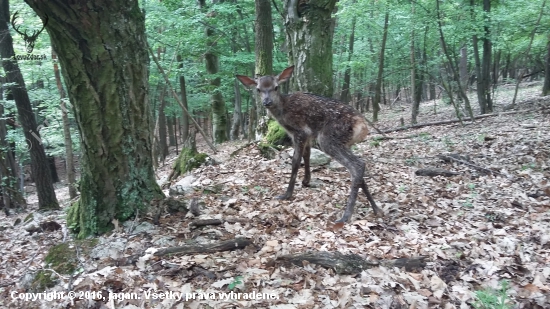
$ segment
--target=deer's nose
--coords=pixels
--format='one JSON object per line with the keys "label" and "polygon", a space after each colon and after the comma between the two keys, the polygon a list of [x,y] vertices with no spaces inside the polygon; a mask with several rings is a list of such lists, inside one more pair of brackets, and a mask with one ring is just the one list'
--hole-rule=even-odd
{"label": "deer's nose", "polygon": [[273,101],[269,98],[265,98],[263,101],[263,105],[267,107],[273,104]]}

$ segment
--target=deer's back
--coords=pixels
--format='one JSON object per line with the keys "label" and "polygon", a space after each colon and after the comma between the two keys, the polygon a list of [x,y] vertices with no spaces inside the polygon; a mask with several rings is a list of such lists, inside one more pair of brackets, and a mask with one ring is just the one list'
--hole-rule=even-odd
{"label": "deer's back", "polygon": [[336,142],[349,146],[360,141],[364,140],[368,132],[366,121],[362,115],[352,107],[337,100],[308,93],[294,93],[283,97],[283,111],[280,116],[274,115],[281,125],[292,135],[296,131],[304,131],[315,138],[324,137],[332,139]]}

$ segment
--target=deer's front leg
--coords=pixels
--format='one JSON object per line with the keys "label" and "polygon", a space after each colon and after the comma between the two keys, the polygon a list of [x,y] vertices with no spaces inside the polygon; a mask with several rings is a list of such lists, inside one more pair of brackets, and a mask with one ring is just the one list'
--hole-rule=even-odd
{"label": "deer's front leg", "polygon": [[282,195],[277,197],[277,199],[289,199],[292,195],[297,177],[297,173],[300,166],[301,161],[304,151],[305,139],[295,135],[294,138],[294,152],[292,160],[292,167],[291,176],[286,192]]}

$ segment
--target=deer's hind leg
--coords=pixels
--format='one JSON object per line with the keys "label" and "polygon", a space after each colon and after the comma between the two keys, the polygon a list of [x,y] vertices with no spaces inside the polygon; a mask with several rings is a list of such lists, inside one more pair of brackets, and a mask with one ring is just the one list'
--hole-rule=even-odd
{"label": "deer's hind leg", "polygon": [[350,149],[345,145],[340,144],[333,139],[320,137],[318,140],[322,150],[344,166],[350,172],[352,183],[345,211],[341,219],[335,222],[345,222],[349,220],[354,212],[354,208],[358,193],[359,188],[363,188],[365,184],[363,178],[365,167],[365,163],[361,161],[358,157],[354,155]]}
{"label": "deer's hind leg", "polygon": [[311,143],[309,140],[304,146],[303,155],[302,155],[304,162],[305,173],[304,176],[302,183],[303,186],[308,187],[311,179],[310,164],[311,147]]}

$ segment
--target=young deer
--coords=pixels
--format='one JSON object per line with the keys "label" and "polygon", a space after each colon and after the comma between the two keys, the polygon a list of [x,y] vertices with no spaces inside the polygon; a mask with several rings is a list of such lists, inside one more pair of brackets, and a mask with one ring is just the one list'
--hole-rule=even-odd
{"label": "young deer", "polygon": [[363,178],[365,167],[365,163],[351,152],[350,146],[365,139],[368,133],[367,124],[363,116],[350,106],[336,100],[308,93],[295,93],[288,95],[280,95],[279,85],[287,81],[294,70],[294,66],[290,66],[277,76],[265,76],[255,79],[240,75],[235,76],[247,87],[255,86],[257,91],[261,96],[261,101],[273,118],[275,118],[293,140],[294,148],[291,177],[285,194],[276,198],[281,199],[289,199],[292,195],[302,157],[304,159],[305,173],[302,184],[307,187],[311,179],[309,161],[312,140],[316,139],[322,151],[329,155],[348,169],[351,175],[352,183],[350,194],[344,214],[338,222],[347,222],[352,215],[359,188],[362,188],[375,214],[381,214],[380,210],[376,205]]}

